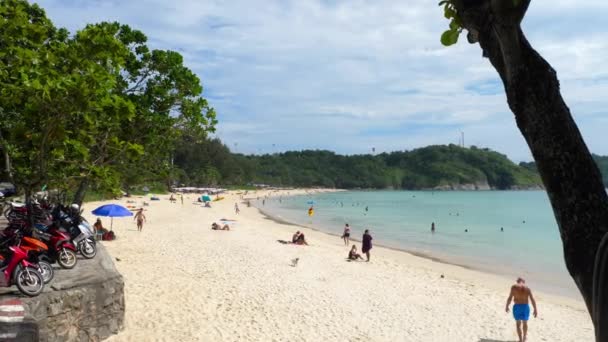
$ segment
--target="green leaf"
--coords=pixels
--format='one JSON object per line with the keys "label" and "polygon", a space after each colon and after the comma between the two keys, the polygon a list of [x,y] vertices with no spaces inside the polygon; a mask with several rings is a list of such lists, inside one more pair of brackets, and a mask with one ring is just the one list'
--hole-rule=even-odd
{"label": "green leaf", "polygon": [[460,32],[459,30],[455,30],[449,29],[451,30],[446,30],[441,36],[441,43],[445,46],[449,46],[453,45],[457,43]]}
{"label": "green leaf", "polygon": [[447,7],[444,10],[444,15],[446,19],[450,19],[456,17],[456,12],[450,7],[445,6]]}
{"label": "green leaf", "polygon": [[455,19],[457,18],[453,18],[451,22],[450,23],[449,28],[450,26],[450,30],[457,30],[461,27],[460,26],[457,20]]}

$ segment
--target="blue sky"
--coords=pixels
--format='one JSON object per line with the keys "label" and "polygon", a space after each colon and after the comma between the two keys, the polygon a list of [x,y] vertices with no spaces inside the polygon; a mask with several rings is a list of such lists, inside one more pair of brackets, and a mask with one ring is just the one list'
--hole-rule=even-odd
{"label": "blue sky", "polygon": [[[531,156],[506,104],[503,88],[488,61],[482,58],[479,47],[462,41],[454,47],[444,48],[439,43],[439,37],[448,24],[434,0],[391,1],[387,0],[229,0],[43,0],[38,2],[56,24],[74,31],[91,22],[118,21],[144,31],[152,48],[176,50],[183,54],[187,65],[199,75],[205,88],[205,96],[217,110],[219,122],[217,134],[231,149],[244,153],[262,153],[296,149],[328,149],[343,153],[369,153],[374,146],[377,152],[410,149],[431,144],[457,143],[460,132],[465,131],[465,143],[497,149],[516,161],[530,160]],[[591,150],[599,154],[608,154],[608,139],[604,138],[608,124],[608,24],[608,0],[533,0],[523,27],[531,43],[557,70],[563,94]]]}

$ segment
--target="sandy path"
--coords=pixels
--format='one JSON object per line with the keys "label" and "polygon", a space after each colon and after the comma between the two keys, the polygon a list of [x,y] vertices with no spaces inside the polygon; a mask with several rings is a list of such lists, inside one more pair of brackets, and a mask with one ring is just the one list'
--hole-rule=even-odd
{"label": "sandy path", "polygon": [[[146,213],[148,221],[142,233],[137,232],[131,219],[115,219],[115,230],[120,239],[105,244],[112,255],[120,260],[116,265],[125,278],[127,314],[125,331],[109,340],[116,341],[462,341],[504,342],[516,340],[513,321],[504,309],[509,282],[499,277],[430,261],[405,253],[374,247],[371,263],[345,261],[348,250],[339,239],[322,233],[305,230],[311,246],[282,245],[276,239],[289,239],[296,228],[268,220],[255,209],[241,205],[241,214],[236,216],[233,209],[237,196],[231,195],[210,209],[193,204],[191,199],[184,204],[169,204],[164,195],[161,202],[152,202]],[[593,337],[591,322],[581,303],[538,293],[540,317],[530,322],[529,341],[591,341]],[[235,218],[239,221],[231,232],[209,230],[210,223],[224,217]],[[298,267],[290,267],[291,258],[300,257]],[[84,208],[89,211],[99,204],[91,203]],[[354,229],[354,236],[362,234]]]}

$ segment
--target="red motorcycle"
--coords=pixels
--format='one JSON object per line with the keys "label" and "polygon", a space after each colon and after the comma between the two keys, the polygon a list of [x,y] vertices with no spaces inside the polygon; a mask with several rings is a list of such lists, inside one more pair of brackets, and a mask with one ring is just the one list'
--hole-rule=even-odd
{"label": "red motorcycle", "polygon": [[48,248],[46,244],[39,240],[31,237],[22,237],[19,246],[27,253],[28,257],[28,261],[32,262],[38,266],[38,270],[43,277],[44,283],[47,284],[53,279],[54,275],[54,271],[52,266],[47,255],[48,253]]}
{"label": "red motorcycle", "polygon": [[7,246],[19,246],[27,255],[27,261],[37,266],[37,270],[41,273],[45,284],[49,283],[54,277],[54,271],[51,264],[53,262],[48,255],[48,248],[46,244],[39,240],[32,237],[24,236],[24,230],[14,226],[10,226],[0,233],[0,250],[7,252],[8,251]]}
{"label": "red motorcycle", "polygon": [[77,257],[76,255],[77,249],[71,241],[71,236],[67,233],[60,230],[56,227],[54,225],[50,227],[39,224],[36,224],[32,235],[33,237],[42,241],[48,246],[47,256],[51,262],[57,262],[63,269],[70,269],[74,268],[77,262]]}
{"label": "red motorcycle", "polygon": [[0,276],[0,286],[5,287],[16,285],[20,292],[27,296],[33,297],[38,295],[44,290],[44,279],[38,270],[36,265],[27,260],[27,253],[20,246],[11,246],[5,255],[0,255],[0,270],[2,273]]}

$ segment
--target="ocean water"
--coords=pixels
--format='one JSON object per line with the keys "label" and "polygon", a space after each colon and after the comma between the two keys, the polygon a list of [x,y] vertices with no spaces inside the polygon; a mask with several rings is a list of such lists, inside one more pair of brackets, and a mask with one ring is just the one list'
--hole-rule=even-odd
{"label": "ocean water", "polygon": [[[375,244],[404,250],[439,259],[443,261],[512,277],[523,276],[531,286],[556,294],[580,298],[573,282],[566,271],[558,228],[545,191],[469,191],[465,192],[449,191],[444,192],[418,191],[350,191],[343,192],[287,197],[270,197],[255,204],[270,216],[332,234],[341,235],[346,222],[352,226],[351,238],[360,240],[364,229],[370,229]],[[309,217],[307,211],[313,200],[315,211],[314,217]],[[433,221],[437,231],[432,235],[430,228]]]}

